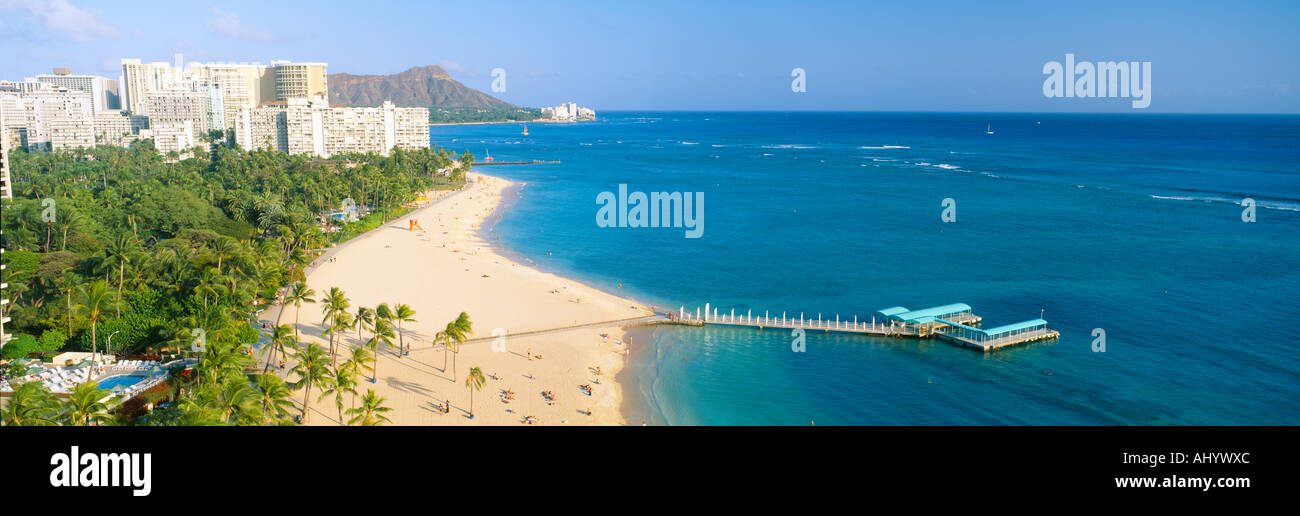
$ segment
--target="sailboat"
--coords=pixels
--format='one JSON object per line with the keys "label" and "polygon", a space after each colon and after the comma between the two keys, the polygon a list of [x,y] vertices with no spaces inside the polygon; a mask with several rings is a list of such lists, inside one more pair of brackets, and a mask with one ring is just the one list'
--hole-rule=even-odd
{"label": "sailboat", "polygon": [[991,124],[987,126],[986,130],[986,134],[989,135],[993,135],[994,133],[995,132],[991,130]]}
{"label": "sailboat", "polygon": [[522,136],[528,136],[529,134],[528,129],[526,123],[523,126]]}
{"label": "sailboat", "polygon": [[485,155],[486,153],[485,161],[489,162],[494,160],[494,159],[490,154],[490,150],[489,152],[486,148],[485,151]]}

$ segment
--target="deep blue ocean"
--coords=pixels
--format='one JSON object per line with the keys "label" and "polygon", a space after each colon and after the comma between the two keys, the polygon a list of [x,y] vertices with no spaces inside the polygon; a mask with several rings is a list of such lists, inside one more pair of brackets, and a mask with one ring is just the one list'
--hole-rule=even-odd
{"label": "deep blue ocean", "polygon": [[[956,302],[968,303],[989,327],[1043,316],[1061,338],[985,354],[937,341],[807,333],[806,353],[791,352],[789,331],[665,327],[636,333],[625,398],[631,423],[703,425],[1193,425],[1300,425],[1300,208],[1300,116],[867,113],[606,112],[589,124],[530,124],[524,137],[518,124],[431,127],[433,144],[501,160],[560,160],[559,164],[483,167],[481,171],[525,183],[493,229],[506,250],[558,273],[662,307],[701,307],[812,315],[868,318],[877,309],[898,305],[914,309]],[[689,240],[681,228],[603,228],[596,226],[597,194],[617,192],[621,182],[631,191],[704,192],[704,234]],[[956,201],[956,222],[941,221],[944,198]],[[1255,199],[1255,222],[1243,222],[1242,199]],[[1106,352],[1093,352],[1094,328],[1106,332]]]}

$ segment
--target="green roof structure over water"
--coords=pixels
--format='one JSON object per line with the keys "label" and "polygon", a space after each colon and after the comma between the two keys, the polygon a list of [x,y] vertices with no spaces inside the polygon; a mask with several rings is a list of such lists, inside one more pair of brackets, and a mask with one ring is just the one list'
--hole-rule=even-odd
{"label": "green roof structure over water", "polygon": [[885,316],[892,316],[897,314],[904,313],[909,311],[906,307],[896,306],[879,310],[876,312]]}
{"label": "green roof structure over water", "polygon": [[[933,318],[940,317],[955,313],[970,311],[971,307],[963,302],[945,305],[900,313],[890,314],[886,314],[905,321],[922,323],[927,322],[932,322]],[[930,321],[923,321],[919,319],[930,317]]]}
{"label": "green roof structure over water", "polygon": [[1048,323],[1045,320],[1040,318],[996,327],[982,330],[986,334],[990,336],[994,336],[999,334],[1006,333],[1022,329],[1045,325]]}

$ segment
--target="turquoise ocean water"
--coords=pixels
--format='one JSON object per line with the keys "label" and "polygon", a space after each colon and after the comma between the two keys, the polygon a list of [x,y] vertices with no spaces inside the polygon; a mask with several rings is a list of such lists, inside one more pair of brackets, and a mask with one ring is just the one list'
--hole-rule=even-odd
{"label": "turquoise ocean water", "polygon": [[[557,272],[663,307],[702,306],[708,302],[729,310],[862,318],[891,305],[919,308],[956,302],[969,303],[989,326],[1044,316],[1061,339],[984,354],[939,342],[808,333],[806,353],[791,353],[789,332],[717,328],[664,328],[637,332],[625,398],[632,423],[732,425],[787,424],[909,425],[1058,424],[1219,425],[1300,424],[1300,336],[1292,326],[1300,310],[1300,116],[626,112],[602,114],[597,123],[529,125],[529,137],[516,124],[431,127],[433,144],[505,160],[560,160],[561,164],[485,167],[480,170],[526,184],[492,229],[508,251]],[[621,184],[633,191],[704,192],[704,234],[699,239],[685,239],[681,228],[601,228],[596,225],[596,196]],[[944,198],[956,200],[956,223],[941,222]],[[1256,200],[1255,223],[1242,222],[1242,198]],[[1106,353],[1092,352],[1094,327],[1107,333]]]}

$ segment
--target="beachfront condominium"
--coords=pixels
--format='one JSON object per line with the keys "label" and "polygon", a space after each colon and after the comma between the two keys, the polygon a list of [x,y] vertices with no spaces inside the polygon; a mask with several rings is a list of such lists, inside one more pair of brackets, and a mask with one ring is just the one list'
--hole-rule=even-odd
{"label": "beachfront condominium", "polygon": [[210,104],[208,92],[185,89],[174,89],[172,90],[148,92],[145,96],[145,109],[147,110],[150,128],[156,130],[162,127],[174,127],[187,123],[195,141],[207,130]]}
{"label": "beachfront condominium", "polygon": [[[8,138],[0,137],[0,200],[7,200],[12,198],[12,189],[10,173],[8,161],[8,152],[11,147],[10,142]],[[0,104],[0,129],[6,127],[6,114],[3,104]]]}
{"label": "beachfront condominium", "polygon": [[24,94],[12,93],[0,93],[0,109],[5,112],[3,138],[9,144],[33,150],[55,150],[69,148],[93,146],[93,119],[91,94],[82,91],[46,86]]}
{"label": "beachfront condominium", "polygon": [[26,132],[25,125],[26,120],[23,114],[25,108],[19,99],[21,94],[13,91],[0,90],[0,116],[0,138],[8,149],[15,149],[23,146],[24,133]]}
{"label": "beachfront condominium", "polygon": [[274,77],[275,99],[280,100],[287,100],[293,98],[311,99],[317,96],[322,96],[328,99],[327,72],[327,63],[298,63],[276,60],[271,62],[274,70]]}
{"label": "beachfront condominium", "polygon": [[[6,317],[10,307],[7,306],[10,302],[6,294],[8,289],[6,267],[3,260],[4,248],[0,245],[0,351],[11,338],[5,330],[5,325],[10,319]],[[7,138],[0,137],[0,204],[7,204],[12,198],[12,189],[8,158],[9,143]],[[0,105],[0,130],[6,126],[5,110]],[[0,236],[3,232],[3,228],[0,228]]]}
{"label": "beachfront condominium", "polygon": [[181,119],[158,123],[151,119],[149,129],[140,130],[139,139],[152,139],[155,148],[160,154],[167,155],[173,152],[182,154],[199,145],[198,134],[199,130],[195,128],[194,121],[189,119]]}
{"label": "beachfront condominium", "polygon": [[326,157],[341,153],[372,152],[387,155],[392,148],[409,149],[427,148],[429,144],[428,119],[428,108],[399,108],[387,101],[381,107],[352,107],[330,106],[323,95],[311,99],[293,98],[285,101],[250,109],[242,109],[236,118],[235,142],[248,150],[261,149],[279,150],[291,154],[309,154]]}
{"label": "beachfront condominium", "polygon": [[8,149],[21,148],[32,150],[60,150],[93,147],[97,145],[127,145],[136,140],[140,130],[148,127],[148,119],[144,116],[128,114],[121,110],[101,110],[92,114],[89,106],[93,101],[90,93],[43,84],[37,89],[0,92],[0,112],[4,115],[0,127],[0,138]]}
{"label": "beachfront condominium", "polygon": [[114,110],[97,113],[94,117],[94,141],[97,145],[128,146],[138,140],[141,131],[149,128],[148,118],[142,115],[133,115],[121,110]]}

